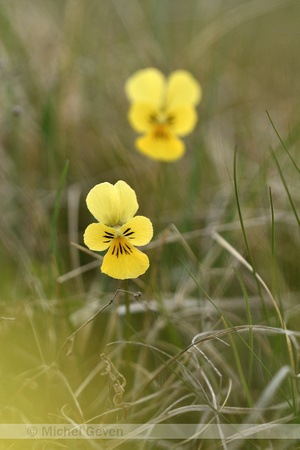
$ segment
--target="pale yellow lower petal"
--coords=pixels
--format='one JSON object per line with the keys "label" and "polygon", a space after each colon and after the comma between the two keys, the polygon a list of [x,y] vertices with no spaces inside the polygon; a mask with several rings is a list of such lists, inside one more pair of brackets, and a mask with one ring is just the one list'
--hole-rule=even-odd
{"label": "pale yellow lower petal", "polygon": [[136,216],[130,220],[119,229],[119,232],[124,236],[135,246],[141,246],[145,245],[149,243],[153,236],[153,227],[151,221],[147,218],[143,216]]}
{"label": "pale yellow lower petal", "polygon": [[115,239],[104,258],[101,268],[102,273],[106,274],[113,278],[120,279],[136,278],[145,273],[149,266],[149,259],[146,255],[134,247],[124,238]]}
{"label": "pale yellow lower petal", "polygon": [[155,119],[159,114],[159,110],[147,103],[135,102],[130,107],[128,115],[128,119],[130,124],[134,130],[140,133],[150,130],[152,124]]}
{"label": "pale yellow lower petal", "polygon": [[98,221],[103,223],[109,226],[113,226],[119,223],[119,197],[117,191],[113,185],[107,182],[105,182],[95,186],[89,193],[86,200],[87,206],[89,210]]}
{"label": "pale yellow lower petal", "polygon": [[138,204],[136,195],[134,190],[124,181],[120,180],[114,186],[117,192],[119,200],[119,224],[125,223],[132,218],[138,209],[139,205]]}
{"label": "pale yellow lower petal", "polygon": [[173,72],[169,77],[167,82],[167,86],[166,107],[168,109],[172,108],[172,109],[182,105],[195,105],[200,102],[202,95],[202,90],[200,85],[198,81],[188,72],[183,70],[179,70]]}
{"label": "pale yellow lower petal", "polygon": [[153,159],[158,160],[169,162],[171,161],[175,161],[182,157],[185,152],[185,147],[183,142],[170,133],[169,132],[167,136],[157,137],[154,133],[150,133],[135,140],[135,144],[138,150],[142,153]]}
{"label": "pale yellow lower petal", "polygon": [[149,68],[140,70],[135,73],[126,81],[125,86],[125,92],[129,100],[133,102],[145,102],[150,104],[157,108],[160,107],[163,100],[164,92],[165,94],[166,83],[165,76],[158,70],[154,68]]}
{"label": "pale yellow lower petal", "polygon": [[197,114],[195,109],[193,106],[186,105],[180,106],[167,113],[167,117],[169,122],[169,127],[175,135],[184,136],[192,132],[195,127],[197,120]]}
{"label": "pale yellow lower petal", "polygon": [[91,223],[86,229],[84,235],[84,242],[87,247],[91,250],[96,251],[103,251],[107,249],[111,244],[116,232],[116,230],[110,227],[105,226],[104,224],[98,223]]}

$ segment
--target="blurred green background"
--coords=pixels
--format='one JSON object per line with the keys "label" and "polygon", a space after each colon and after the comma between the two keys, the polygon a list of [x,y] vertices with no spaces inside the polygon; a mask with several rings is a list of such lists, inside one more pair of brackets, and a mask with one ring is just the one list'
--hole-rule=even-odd
{"label": "blurred green background", "polygon": [[[111,298],[116,289],[124,286],[100,273],[99,266],[87,271],[95,258],[69,243],[83,244],[83,231],[93,220],[85,205],[86,195],[95,184],[106,181],[113,183],[122,179],[135,189],[140,206],[139,213],[150,218],[154,227],[154,239],[145,250],[150,259],[150,268],[144,276],[129,283],[131,291],[142,291],[142,300],[154,300],[160,307],[132,325],[146,342],[173,353],[189,344],[195,334],[224,326],[214,308],[207,307],[207,300],[188,272],[195,274],[199,282],[235,325],[247,323],[244,295],[234,269],[239,271],[248,294],[254,321],[258,324],[279,326],[278,318],[267,300],[263,301],[253,275],[212,237],[212,231],[217,230],[243,258],[249,259],[238,214],[234,185],[236,180],[245,228],[255,267],[275,296],[288,328],[299,329],[299,192],[299,79],[300,5],[299,1],[177,0],[82,0],[2,1],[0,5],[0,203],[0,257],[1,281],[0,286],[2,406],[0,416],[4,422],[49,422],[61,417],[63,404],[75,411],[73,421],[91,420],[107,408],[107,379],[101,375],[105,367],[99,356],[110,341],[124,338],[123,322],[116,312],[116,305],[111,306],[77,337],[73,355],[55,361],[60,348],[71,333]],[[156,67],[167,75],[175,69],[187,69],[202,84],[203,98],[197,109],[199,116],[197,129],[185,139],[187,150],[185,156],[175,163],[166,164],[150,160],[134,149],[135,134],[127,120],[129,104],[124,92],[124,83],[135,71],[146,67]],[[258,345],[258,352],[272,373],[290,362],[281,338]],[[162,362],[148,354],[133,357],[147,379]],[[234,376],[234,364],[222,346],[216,352],[225,377]],[[260,383],[248,384],[254,403],[270,379],[262,376]],[[131,382],[128,403],[144,379]],[[231,401],[242,408],[248,402],[242,393]],[[124,356],[116,355],[114,362],[122,374]],[[237,154],[237,178],[232,177],[235,150]],[[80,399],[75,391],[84,383],[86,390]],[[270,121],[267,112],[289,152],[285,150]],[[149,408],[142,417],[147,420],[156,414]],[[160,412],[169,406],[166,398],[159,403]],[[290,381],[286,381],[285,396],[290,396]],[[279,351],[278,359],[273,361],[274,348]],[[166,327],[161,336],[160,319]],[[272,227],[271,191],[274,219]],[[98,378],[88,378],[94,370]],[[77,268],[76,277],[69,273]],[[108,420],[117,421],[113,414]]]}

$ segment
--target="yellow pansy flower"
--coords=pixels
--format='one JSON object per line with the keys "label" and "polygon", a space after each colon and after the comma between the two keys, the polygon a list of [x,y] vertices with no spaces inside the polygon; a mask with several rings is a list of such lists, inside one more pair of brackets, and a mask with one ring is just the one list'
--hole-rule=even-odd
{"label": "yellow pansy flower", "polygon": [[174,161],[182,157],[185,151],[185,145],[180,138],[192,132],[197,122],[197,113],[195,107],[201,100],[202,92],[200,84],[189,72],[182,70],[175,71],[167,78],[158,70],[154,68],[148,68],[139,71],[134,74],[126,81],[125,88],[126,95],[131,102],[131,106],[128,115],[128,119],[134,130],[144,135],[136,139],[135,145],[140,152],[156,160]]}
{"label": "yellow pansy flower", "polygon": [[139,207],[135,192],[128,184],[123,181],[119,181],[114,185],[107,182],[101,183],[92,188],[86,199],[87,206],[92,215],[97,219],[98,223],[92,223],[86,229],[84,235],[84,242],[88,248],[94,251],[103,251],[109,249],[103,260],[101,271],[111,277],[119,279],[136,278],[144,273],[149,268],[149,260],[147,256],[134,247],[146,245],[152,238],[153,234],[153,229],[151,221],[147,218],[143,216],[134,216]]}

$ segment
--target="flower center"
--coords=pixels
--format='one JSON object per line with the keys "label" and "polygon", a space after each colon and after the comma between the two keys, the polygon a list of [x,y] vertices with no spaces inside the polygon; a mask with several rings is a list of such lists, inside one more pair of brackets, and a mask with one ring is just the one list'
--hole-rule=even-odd
{"label": "flower center", "polygon": [[121,233],[120,228],[117,228],[114,234],[107,231],[104,232],[103,238],[107,239],[105,240],[107,241],[103,241],[104,243],[108,243],[113,240],[119,240],[123,238],[129,239],[130,240],[134,240],[135,238],[134,236],[135,232],[129,227],[122,232]]}
{"label": "flower center", "polygon": [[162,111],[161,111],[157,114],[151,114],[149,118],[149,121],[153,127],[153,131],[155,139],[168,139],[170,135],[170,128],[174,124],[175,118],[173,114],[166,114]]}
{"label": "flower center", "polygon": [[163,125],[167,125],[171,126],[174,124],[175,118],[174,114],[171,113],[167,114],[163,111],[158,112],[160,113],[154,113],[150,114],[149,119],[150,124],[155,125],[159,125],[159,124]]}
{"label": "flower center", "polygon": [[118,228],[115,233],[115,236],[113,237],[118,238],[121,236],[122,236],[122,234]]}

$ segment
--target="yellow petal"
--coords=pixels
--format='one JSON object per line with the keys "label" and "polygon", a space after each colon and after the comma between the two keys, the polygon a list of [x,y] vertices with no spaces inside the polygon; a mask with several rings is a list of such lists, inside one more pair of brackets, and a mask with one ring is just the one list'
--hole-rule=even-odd
{"label": "yellow petal", "polygon": [[160,136],[152,132],[135,140],[135,144],[138,150],[142,153],[153,159],[157,160],[168,161],[173,161],[177,160],[182,157],[185,151],[184,143],[173,135],[169,133],[164,136],[163,134]]}
{"label": "yellow petal", "polygon": [[87,247],[91,250],[96,251],[103,251],[107,249],[111,244],[116,232],[115,228],[108,227],[101,223],[93,223],[88,226],[85,231],[84,236],[84,242]]}
{"label": "yellow petal", "polygon": [[135,131],[140,132],[145,132],[149,130],[152,126],[152,124],[155,119],[159,114],[159,110],[149,104],[140,102],[136,102],[131,105],[128,115],[129,122]]}
{"label": "yellow petal", "polygon": [[119,201],[119,219],[118,223],[123,224],[129,221],[133,217],[137,210],[139,206],[137,200],[135,192],[128,184],[121,180],[114,185],[114,186],[118,195]]}
{"label": "yellow petal", "polygon": [[141,246],[145,245],[152,239],[153,235],[153,229],[151,221],[147,218],[143,216],[136,216],[130,220],[125,224],[118,230],[124,236],[135,246]]}
{"label": "yellow petal", "polygon": [[136,278],[145,273],[149,266],[149,259],[145,254],[134,248],[132,244],[122,237],[114,240],[103,260],[101,271],[113,278],[119,279]]}
{"label": "yellow petal", "polygon": [[168,79],[167,88],[166,107],[167,111],[169,111],[182,105],[196,105],[201,100],[202,92],[200,84],[198,82],[188,71],[179,70],[172,73]]}
{"label": "yellow petal", "polygon": [[92,188],[88,195],[86,200],[87,206],[89,210],[98,221],[103,223],[109,226],[113,226],[119,223],[119,197],[117,191],[113,185],[107,182],[96,185],[94,188]]}
{"label": "yellow petal", "polygon": [[129,100],[133,102],[144,102],[152,105],[157,108],[161,106],[163,98],[165,92],[166,82],[164,75],[158,70],[154,68],[148,68],[139,71],[134,74],[126,81],[125,86],[125,92]]}
{"label": "yellow petal", "polygon": [[171,130],[177,135],[183,136],[188,134],[194,130],[197,120],[197,115],[196,111],[194,107],[189,105],[184,105],[178,107],[170,112],[167,117],[168,122],[170,130]]}

